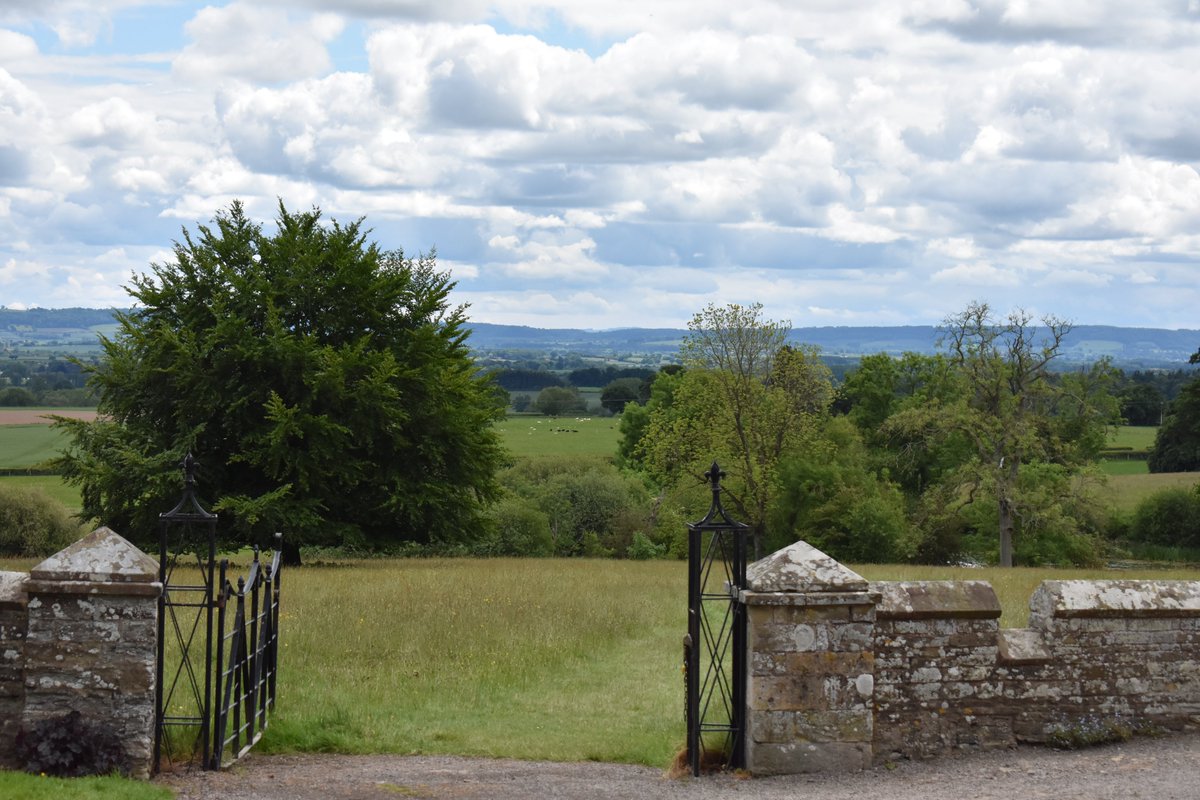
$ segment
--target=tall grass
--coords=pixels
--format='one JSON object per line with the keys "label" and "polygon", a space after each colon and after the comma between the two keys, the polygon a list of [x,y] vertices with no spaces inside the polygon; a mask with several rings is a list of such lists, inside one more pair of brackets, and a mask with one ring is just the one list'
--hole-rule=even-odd
{"label": "tall grass", "polygon": [[414,752],[665,764],[683,739],[679,643],[685,630],[686,570],[677,562],[614,562],[579,560],[417,560],[360,562],[336,567],[300,569],[283,575],[281,712],[261,744],[264,749],[352,752]]}

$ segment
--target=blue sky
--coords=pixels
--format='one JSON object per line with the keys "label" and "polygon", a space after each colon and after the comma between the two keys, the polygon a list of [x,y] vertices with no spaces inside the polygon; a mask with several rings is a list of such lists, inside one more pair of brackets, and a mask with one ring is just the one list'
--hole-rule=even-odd
{"label": "blue sky", "polygon": [[317,205],[334,218],[366,218],[381,246],[415,252],[435,248],[476,320],[550,327],[680,326],[708,302],[763,302],[768,316],[801,325],[934,324],[974,300],[1097,324],[1200,329],[1200,93],[1200,0],[1129,3],[1122,0],[920,0],[899,5],[881,0],[687,0],[440,0],[274,0],[205,4],[132,0],[0,0],[0,306],[121,306],[130,275],[169,257],[172,240],[239,198],[268,225],[278,200],[295,209]]}

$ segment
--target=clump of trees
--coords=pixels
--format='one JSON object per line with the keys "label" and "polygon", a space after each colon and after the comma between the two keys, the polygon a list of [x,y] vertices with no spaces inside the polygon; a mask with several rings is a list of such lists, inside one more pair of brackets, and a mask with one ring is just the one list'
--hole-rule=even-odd
{"label": "clump of trees", "polygon": [[694,317],[681,352],[681,369],[656,376],[647,404],[626,406],[618,462],[645,475],[658,490],[658,504],[698,518],[707,503],[701,475],[715,457],[726,470],[726,507],[751,526],[757,554],[802,537],[839,559],[952,561],[967,555],[1011,563],[1087,563],[1100,557],[1099,537],[1107,520],[1088,466],[1105,444],[1107,427],[1119,420],[1119,404],[1112,391],[1117,375],[1106,361],[1075,372],[1051,372],[1070,324],[1050,317],[1036,323],[1022,311],[999,318],[988,305],[976,303],[944,321],[944,352],[937,355],[867,356],[836,391],[817,350],[788,342],[788,325],[763,318],[761,306],[710,306]]}
{"label": "clump of trees", "polygon": [[98,421],[59,420],[72,439],[58,467],[82,492],[83,516],[100,519],[142,545],[154,536],[158,514],[172,506],[181,489],[177,464],[190,451],[200,461],[199,488],[205,502],[221,515],[222,534],[230,543],[265,544],[275,530],[287,531],[285,546],[311,545],[373,550],[411,541],[423,543],[463,540],[488,527],[487,506],[500,495],[495,473],[505,456],[491,424],[504,413],[493,385],[476,368],[466,347],[465,309],[449,304],[452,283],[431,254],[412,258],[369,242],[361,222],[326,222],[318,209],[294,214],[280,204],[273,233],[249,219],[237,201],[207,226],[184,232],[171,257],[128,286],[132,310],[118,314],[119,331],[103,341],[104,359],[87,370],[99,396]]}

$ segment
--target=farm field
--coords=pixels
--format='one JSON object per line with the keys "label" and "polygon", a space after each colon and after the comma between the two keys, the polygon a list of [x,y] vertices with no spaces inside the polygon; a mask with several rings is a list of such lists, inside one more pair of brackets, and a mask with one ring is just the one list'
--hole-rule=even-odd
{"label": "farm field", "polygon": [[[384,559],[333,563],[292,570],[283,575],[282,652],[279,711],[259,748],[264,751],[378,752],[480,755],[527,759],[612,761],[664,766],[684,740],[680,641],[686,629],[686,566],[685,562],[504,559]],[[1123,578],[1200,579],[1200,570],[1132,571],[1016,569],[1010,570],[873,565],[854,568],[870,579],[974,579],[991,581],[1002,599],[1005,626],[1024,625],[1029,594],[1045,578]],[[8,562],[0,568],[29,568],[31,562]]]}
{"label": "farm field", "polygon": [[1145,451],[1153,447],[1156,434],[1158,430],[1157,426],[1119,426],[1110,437],[1108,443],[1110,447],[1119,448],[1127,448],[1137,451]]}
{"label": "farm field", "polygon": [[1108,476],[1109,493],[1118,511],[1131,512],[1143,499],[1161,489],[1177,487],[1188,488],[1200,484],[1200,472],[1181,472],[1183,473],[1129,474],[1117,474]]}
{"label": "farm field", "polygon": [[504,443],[513,455],[521,457],[537,455],[600,455],[610,457],[615,456],[619,437],[619,417],[549,417],[522,415],[510,415],[505,421],[497,423],[495,427]]}
{"label": "farm field", "polygon": [[48,415],[53,414],[88,419],[96,417],[95,409],[29,408],[0,408],[0,469],[24,469],[41,463],[57,455],[65,440],[64,432],[49,428]]}

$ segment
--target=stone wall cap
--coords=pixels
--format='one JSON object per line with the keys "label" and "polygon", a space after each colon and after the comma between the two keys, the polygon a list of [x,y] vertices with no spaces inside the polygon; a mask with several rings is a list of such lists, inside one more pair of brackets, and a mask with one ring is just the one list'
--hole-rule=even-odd
{"label": "stone wall cap", "polygon": [[798,607],[857,606],[874,606],[880,600],[877,592],[819,592],[801,593],[779,592],[757,592],[742,590],[737,597],[742,604],[750,606],[794,606]]}
{"label": "stone wall cap", "polygon": [[931,581],[875,582],[870,587],[881,595],[881,601],[876,610],[879,619],[936,619],[947,618],[970,619],[998,619],[1001,615],[1001,606],[993,587],[987,581]]}
{"label": "stone wall cap", "polygon": [[1168,580],[1046,580],[1036,589],[1030,600],[1031,622],[1038,618],[1101,617],[1189,617],[1200,616],[1200,581]]}
{"label": "stone wall cap", "polygon": [[803,541],[798,541],[750,565],[747,569],[747,588],[756,592],[865,592],[868,588],[868,581],[816,548]]}
{"label": "stone wall cap", "polygon": [[25,586],[28,577],[28,573],[0,571],[0,608],[24,608],[27,602],[27,596]]}
{"label": "stone wall cap", "polygon": [[149,583],[158,580],[158,564],[151,558],[122,537],[107,527],[100,527],[78,541],[34,567],[30,573],[31,578],[40,582],[63,581],[88,581],[100,583],[118,582]]}

